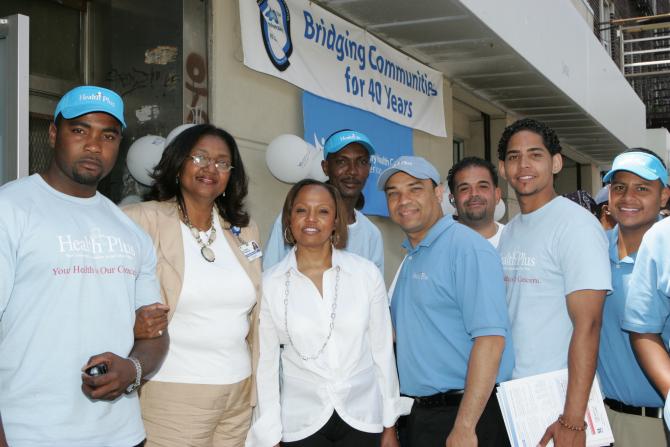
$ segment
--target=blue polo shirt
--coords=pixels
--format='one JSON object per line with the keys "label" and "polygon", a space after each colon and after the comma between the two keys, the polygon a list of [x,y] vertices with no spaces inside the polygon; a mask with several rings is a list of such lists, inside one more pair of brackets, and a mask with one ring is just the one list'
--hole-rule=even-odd
{"label": "blue polo shirt", "polygon": [[631,332],[660,334],[667,349],[670,338],[670,330],[668,318],[670,314],[670,256],[667,251],[670,246],[670,218],[666,218],[656,224],[645,233],[637,255],[634,269],[630,279],[622,325],[623,329]]}
{"label": "blue polo shirt", "polygon": [[[617,243],[619,235],[619,225],[607,232],[613,291],[605,300],[598,361],[598,374],[603,393],[606,397],[620,401],[628,405],[640,407],[663,407],[664,401],[647,378],[638,363],[630,343],[629,333],[621,329],[621,323],[624,313],[625,299],[629,289],[629,284],[635,261],[636,253],[619,260]],[[664,339],[668,339],[668,328],[666,324]]]}
{"label": "blue polo shirt", "polygon": [[421,242],[413,248],[407,239],[402,245],[408,252],[398,277],[391,304],[392,318],[396,333],[397,359],[401,393],[412,396],[425,396],[456,389],[464,389],[470,352],[476,337],[493,335],[506,337],[506,342],[497,380],[502,381],[510,379],[513,367],[513,354],[505,296],[505,289],[500,258],[490,243],[468,227],[456,223],[451,216],[445,216],[436,223]]}

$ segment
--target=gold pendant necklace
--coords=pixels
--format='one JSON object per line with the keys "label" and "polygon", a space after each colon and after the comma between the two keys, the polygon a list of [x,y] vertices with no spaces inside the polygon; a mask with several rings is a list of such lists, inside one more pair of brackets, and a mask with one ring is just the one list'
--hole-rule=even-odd
{"label": "gold pendant necklace", "polygon": [[206,261],[211,263],[215,261],[216,257],[214,251],[209,247],[216,240],[216,230],[214,223],[216,207],[212,207],[212,213],[210,231],[207,242],[203,242],[200,234],[200,230],[191,224],[187,214],[179,203],[179,209],[183,219],[184,224],[188,227],[193,237],[201,248],[200,252],[202,256]]}

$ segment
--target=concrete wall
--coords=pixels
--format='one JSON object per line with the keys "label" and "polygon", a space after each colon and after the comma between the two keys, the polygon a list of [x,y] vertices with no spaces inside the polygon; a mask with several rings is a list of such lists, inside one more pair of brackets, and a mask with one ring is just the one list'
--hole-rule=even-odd
{"label": "concrete wall", "polygon": [[572,165],[568,166],[564,165],[563,168],[558,175],[555,176],[554,185],[556,191],[558,195],[576,191],[577,187],[577,165]]}
{"label": "concrete wall", "polygon": [[602,180],[600,174],[600,170],[598,166],[593,164],[587,165],[582,165],[582,179],[583,189],[588,190],[595,199],[595,196],[602,187]]}
{"label": "concrete wall", "polygon": [[646,148],[653,150],[657,154],[668,164],[670,155],[670,134],[666,128],[658,128],[654,129],[646,129]]}
{"label": "concrete wall", "polygon": [[594,12],[590,5],[584,0],[571,0],[572,4],[585,21],[587,25],[593,28],[594,22]]}
{"label": "concrete wall", "polygon": [[[538,71],[624,144],[630,146],[644,140],[645,130],[645,106],[595,36],[593,30],[571,2],[551,0],[544,1],[530,0],[506,0],[502,8],[500,0],[459,0],[463,5],[475,15]],[[571,48],[567,53],[564,48]]]}
{"label": "concrete wall", "polygon": [[[268,143],[280,134],[302,135],[303,127],[300,89],[285,81],[252,70],[244,66],[241,41],[238,2],[229,0],[212,0],[210,55],[210,78],[211,82],[210,115],[211,122],[231,132],[238,142],[250,180],[249,194],[247,204],[253,218],[259,225],[263,239],[267,237],[272,224],[282,206],[285,196],[291,185],[280,182],[271,175],[265,163],[265,151]],[[418,131],[414,131],[414,149],[416,154],[425,157],[435,164],[443,178],[452,164],[452,137],[454,124],[452,110],[452,89],[450,83],[444,80],[444,103],[448,138],[440,138]],[[403,235],[399,228],[388,219],[372,217],[373,222],[378,225],[384,236],[385,248],[385,276],[388,284],[393,277],[403,255],[400,245]]]}

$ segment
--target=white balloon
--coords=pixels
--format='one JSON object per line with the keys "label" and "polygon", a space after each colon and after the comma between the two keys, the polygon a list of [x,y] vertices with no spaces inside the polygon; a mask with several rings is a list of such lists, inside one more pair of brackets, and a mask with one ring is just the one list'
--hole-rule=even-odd
{"label": "white balloon", "polygon": [[165,139],[165,146],[166,146],[172,142],[181,132],[196,125],[197,124],[190,123],[186,123],[188,124],[182,124],[176,127],[171,131],[170,132]]}
{"label": "white balloon", "polygon": [[450,191],[448,186],[446,182],[443,184],[444,188],[444,193],[442,199],[441,205],[442,209],[444,215],[456,215],[457,211],[454,206],[450,203],[449,199]]}
{"label": "white balloon", "polygon": [[504,217],[506,210],[506,206],[503,199],[501,197],[501,199],[496,205],[496,207],[494,213],[494,219],[495,221],[499,221]]}
{"label": "white balloon", "polygon": [[141,197],[137,195],[128,195],[121,200],[118,205],[120,207],[128,205],[137,203],[141,203],[142,201]]}
{"label": "white balloon", "polygon": [[295,183],[305,178],[310,174],[312,158],[311,150],[312,146],[296,135],[285,134],[277,137],[271,141],[267,148],[266,155],[266,163],[268,168],[274,177],[283,182],[288,183]]}
{"label": "white balloon", "polygon": [[135,180],[144,185],[149,185],[153,182],[149,175],[160,160],[163,152],[165,140],[163,137],[152,135],[147,135],[134,141],[130,147],[126,159],[126,163],[130,173]]}
{"label": "white balloon", "polygon": [[310,157],[311,158],[310,165],[310,170],[307,177],[313,179],[318,180],[324,182],[328,180],[328,177],[324,173],[321,164],[323,160],[323,155],[322,151],[316,148],[312,147]]}

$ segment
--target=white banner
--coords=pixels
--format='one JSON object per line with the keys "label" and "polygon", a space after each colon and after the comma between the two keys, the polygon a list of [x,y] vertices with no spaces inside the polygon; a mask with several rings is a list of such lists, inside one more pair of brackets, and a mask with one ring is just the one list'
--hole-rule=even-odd
{"label": "white banner", "polygon": [[394,49],[360,28],[305,0],[239,0],[243,50],[245,65],[255,70],[278,77],[314,94],[376,114],[399,124],[418,129],[437,136],[446,136],[443,99],[443,86],[442,73],[427,66]]}

